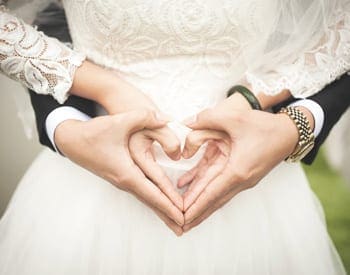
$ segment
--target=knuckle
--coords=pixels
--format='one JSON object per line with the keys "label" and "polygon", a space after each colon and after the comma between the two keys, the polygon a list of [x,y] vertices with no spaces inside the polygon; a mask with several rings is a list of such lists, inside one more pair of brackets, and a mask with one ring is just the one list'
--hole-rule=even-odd
{"label": "knuckle", "polygon": [[177,140],[171,140],[171,142],[170,140],[166,146],[166,149],[170,152],[178,152],[176,151],[180,150],[180,146],[181,146],[180,142]]}
{"label": "knuckle", "polygon": [[136,184],[134,179],[131,174],[132,173],[124,173],[115,176],[115,180],[118,184],[118,185],[123,187],[124,188],[130,189],[134,189],[134,188]]}
{"label": "knuckle", "polygon": [[246,117],[243,112],[237,111],[233,111],[229,113],[226,113],[227,119],[230,119],[228,120],[233,121],[237,123],[244,123],[244,121]]}
{"label": "knuckle", "polygon": [[191,146],[198,147],[200,145],[199,132],[197,131],[193,131],[189,133],[187,137],[187,143]]}
{"label": "knuckle", "polygon": [[164,145],[164,149],[168,152],[173,153],[178,151],[179,149],[180,151],[181,145],[180,141],[176,138],[171,138],[173,139],[168,139],[166,143]]}
{"label": "knuckle", "polygon": [[144,108],[145,107],[135,110],[135,114],[136,113],[141,116],[146,116],[150,114],[150,110],[148,108]]}
{"label": "knuckle", "polygon": [[207,189],[209,188],[204,188],[203,192],[202,190],[202,195],[205,199],[206,200],[206,204],[210,204],[209,205],[213,203],[214,202],[216,198],[215,198],[216,196]]}
{"label": "knuckle", "polygon": [[156,111],[153,109],[147,108],[145,108],[142,110],[143,114],[142,114],[145,119],[152,119],[156,118]]}
{"label": "knuckle", "polygon": [[127,116],[130,120],[139,121],[146,121],[151,115],[152,111],[146,108],[142,108],[140,109],[134,110],[129,112],[127,115]]}
{"label": "knuckle", "polygon": [[127,123],[128,119],[128,118],[127,114],[117,114],[119,115],[114,115],[111,120],[110,123],[110,127],[122,127]]}
{"label": "knuckle", "polygon": [[250,169],[246,167],[242,166],[240,167],[239,167],[234,170],[232,180],[235,182],[240,183],[244,183],[248,181],[250,179],[251,175],[251,169]]}
{"label": "knuckle", "polygon": [[207,119],[207,118],[212,116],[213,115],[213,111],[210,109],[206,109],[204,110],[197,115],[197,120],[199,121]]}
{"label": "knuckle", "polygon": [[250,179],[246,184],[247,189],[251,189],[255,187],[259,182],[259,180],[257,181],[253,181],[255,180]]}

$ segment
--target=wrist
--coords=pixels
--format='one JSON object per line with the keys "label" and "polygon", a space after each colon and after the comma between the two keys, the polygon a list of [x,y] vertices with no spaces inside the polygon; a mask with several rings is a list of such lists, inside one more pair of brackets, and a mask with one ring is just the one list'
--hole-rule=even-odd
{"label": "wrist", "polygon": [[252,110],[252,108],[249,102],[248,101],[242,94],[238,93],[235,93],[226,99],[226,100],[229,105],[231,110]]}
{"label": "wrist", "polygon": [[285,142],[286,153],[284,157],[285,158],[292,154],[296,147],[297,147],[299,140],[299,131],[295,124],[287,115],[279,113],[275,114],[275,115],[277,119],[277,123],[274,125],[278,128],[276,130],[281,133],[281,135],[285,138],[281,138],[281,142]]}
{"label": "wrist", "polygon": [[258,94],[256,96],[263,110],[269,109],[270,108],[288,99],[291,95],[291,94],[289,90],[284,90],[279,93],[280,94],[274,95],[268,95],[261,92]]}
{"label": "wrist", "polygon": [[110,108],[110,104],[108,104],[108,98],[113,99],[117,98],[119,89],[118,88],[121,81],[116,74],[114,74],[110,71],[92,63],[86,60],[76,71],[74,77],[72,86],[70,92],[71,94],[89,99],[94,101],[100,104],[107,109]]}

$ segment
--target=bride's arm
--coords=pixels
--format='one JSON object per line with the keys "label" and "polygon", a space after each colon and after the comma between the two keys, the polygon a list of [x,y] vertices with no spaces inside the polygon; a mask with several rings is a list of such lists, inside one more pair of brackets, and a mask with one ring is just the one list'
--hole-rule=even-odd
{"label": "bride's arm", "polygon": [[62,43],[55,39],[46,36],[18,18],[8,13],[3,5],[0,8],[0,70],[9,77],[20,82],[37,93],[42,94],[51,94],[58,102],[63,103],[67,97],[72,84],[75,71],[77,67],[81,66],[85,56],[72,50]]}
{"label": "bride's arm", "polygon": [[7,12],[4,6],[0,6],[0,71],[8,76],[24,85],[39,94],[48,94],[53,96],[59,103],[63,103],[67,98],[71,94],[90,99],[99,103],[105,107],[111,114],[117,111],[115,107],[117,95],[118,87],[125,88],[127,85],[114,74],[103,68],[86,61],[84,55],[71,49],[56,39],[47,36],[21,20]]}

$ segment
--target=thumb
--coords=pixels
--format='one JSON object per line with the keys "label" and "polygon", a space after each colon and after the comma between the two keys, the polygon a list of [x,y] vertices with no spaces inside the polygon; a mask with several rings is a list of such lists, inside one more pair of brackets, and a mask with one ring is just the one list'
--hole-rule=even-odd
{"label": "thumb", "polygon": [[188,119],[184,121],[184,124],[188,127],[194,130],[202,130],[206,129],[215,130],[224,130],[223,128],[220,124],[221,118],[219,113],[213,109],[207,109]]}
{"label": "thumb", "polygon": [[216,140],[227,139],[227,135],[223,132],[212,130],[196,130],[191,132],[187,135],[185,144],[184,149],[182,154],[184,158],[188,159],[192,157],[199,149],[203,144],[210,140]]}
{"label": "thumb", "polygon": [[149,138],[156,141],[160,144],[164,151],[171,159],[175,160],[179,160],[181,157],[181,143],[178,138],[172,130],[168,127],[164,127],[164,128],[154,131],[148,130],[150,131],[144,131],[144,134]]}
{"label": "thumb", "polygon": [[160,114],[152,110],[142,109],[144,110],[137,110],[126,113],[125,112],[126,125],[126,129],[128,133],[133,133],[137,131],[141,130],[145,128],[152,129],[157,129],[165,126],[168,121]]}

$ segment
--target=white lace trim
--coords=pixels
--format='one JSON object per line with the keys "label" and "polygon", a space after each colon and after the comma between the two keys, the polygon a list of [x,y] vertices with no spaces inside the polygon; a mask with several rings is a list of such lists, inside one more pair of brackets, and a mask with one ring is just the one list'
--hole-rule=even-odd
{"label": "white lace trim", "polygon": [[350,13],[338,12],[336,18],[339,19],[337,23],[329,28],[329,32],[325,35],[318,46],[311,50],[302,54],[298,60],[291,64],[283,64],[275,70],[267,73],[253,73],[249,72],[245,74],[246,80],[252,88],[255,94],[262,92],[269,95],[275,95],[286,89],[290,91],[295,98],[305,98],[314,94],[320,91],[328,84],[334,81],[342,75],[350,71]]}
{"label": "white lace trim", "polygon": [[80,66],[85,59],[85,55],[75,52],[56,39],[50,38],[7,12],[4,7],[0,7],[0,70],[13,79],[19,81],[27,87],[40,94],[51,94],[59,103],[63,103],[67,98],[73,82],[73,78],[76,68]]}

